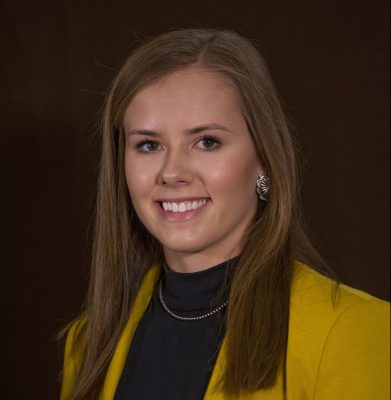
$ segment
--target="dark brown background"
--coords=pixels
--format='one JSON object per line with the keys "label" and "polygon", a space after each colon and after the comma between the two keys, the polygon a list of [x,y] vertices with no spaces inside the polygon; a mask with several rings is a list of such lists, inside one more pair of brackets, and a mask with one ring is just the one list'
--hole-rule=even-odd
{"label": "dark brown background", "polygon": [[384,0],[294,1],[200,1],[189,3],[178,1],[24,1],[4,1],[0,5],[1,144],[0,149],[1,185],[1,280],[4,292],[1,360],[7,371],[2,375],[2,399],[55,399],[58,395],[57,375],[60,368],[60,350],[53,338],[62,324],[77,313],[86,289],[90,230],[100,144],[93,136],[106,87],[121,62],[137,40],[174,28],[189,27],[216,27],[233,29],[257,41],[271,68],[277,86],[293,121],[302,146],[305,163],[303,195],[307,219],[321,252],[345,282],[383,298],[389,295],[389,230],[388,89],[389,45],[388,2]]}

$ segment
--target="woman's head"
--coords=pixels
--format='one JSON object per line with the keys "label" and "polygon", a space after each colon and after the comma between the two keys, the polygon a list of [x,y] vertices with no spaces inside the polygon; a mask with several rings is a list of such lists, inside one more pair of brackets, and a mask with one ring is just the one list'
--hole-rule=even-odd
{"label": "woman's head", "polygon": [[[244,238],[245,229],[251,224],[257,235],[266,229],[260,218],[268,223],[270,248],[283,239],[289,229],[295,194],[296,172],[291,140],[280,105],[266,66],[256,49],[246,40],[231,32],[204,30],[184,30],[164,34],[137,49],[128,59],[120,71],[110,93],[106,110],[104,140],[107,144],[107,157],[103,156],[103,164],[111,163],[114,173],[110,176],[118,176],[118,200],[130,213],[130,230],[144,241],[148,235],[133,212],[134,206],[141,221],[166,250],[183,251],[197,251],[197,235],[205,239],[200,248],[226,237],[225,246],[210,248],[202,265],[207,266],[238,253],[238,242]],[[205,224],[209,223],[209,231],[191,222],[175,223],[167,212],[162,214],[163,200],[180,205],[181,200],[205,200],[209,201],[196,213],[200,214],[194,221],[204,219]],[[189,144],[199,143],[200,138],[208,134],[223,142],[233,137],[232,148],[223,145],[210,152],[188,151]],[[267,206],[256,197],[256,179],[262,172],[271,178],[272,191]],[[144,147],[146,139],[165,151],[146,154],[134,149],[144,140]],[[166,181],[167,175],[179,172],[184,175],[178,177],[175,187]],[[228,129],[201,130],[201,126],[214,124],[222,125]],[[150,188],[147,200],[144,182],[148,174]],[[182,142],[174,142],[175,134],[182,129]],[[197,134],[184,138],[183,132],[197,129]],[[146,131],[159,134],[161,138],[145,135]],[[236,153],[224,153],[223,149],[237,149]],[[213,187],[217,188],[218,196],[212,197]],[[225,125],[233,123],[235,117],[235,130]],[[255,225],[250,223],[256,213]],[[208,184],[212,177],[212,189]],[[212,204],[217,206],[214,214]],[[200,172],[198,165],[204,168]],[[153,178],[155,187],[151,187]]]}
{"label": "woman's head", "polygon": [[257,209],[258,198],[255,189],[256,178],[263,173],[263,168],[257,155],[242,112],[240,99],[235,88],[223,75],[195,66],[190,66],[175,72],[140,90],[132,100],[125,113],[124,120],[125,148],[125,173],[132,204],[139,218],[153,236],[162,244],[167,262],[174,269],[191,271],[196,268],[214,265],[240,253],[239,244]]}

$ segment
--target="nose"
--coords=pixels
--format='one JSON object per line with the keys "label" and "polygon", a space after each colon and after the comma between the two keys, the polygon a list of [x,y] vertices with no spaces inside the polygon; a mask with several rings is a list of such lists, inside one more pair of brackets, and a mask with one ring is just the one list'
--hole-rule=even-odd
{"label": "nose", "polygon": [[165,155],[164,162],[158,176],[158,184],[167,186],[172,187],[182,186],[190,183],[193,179],[193,174],[191,168],[190,160],[188,156],[180,149],[170,149]]}

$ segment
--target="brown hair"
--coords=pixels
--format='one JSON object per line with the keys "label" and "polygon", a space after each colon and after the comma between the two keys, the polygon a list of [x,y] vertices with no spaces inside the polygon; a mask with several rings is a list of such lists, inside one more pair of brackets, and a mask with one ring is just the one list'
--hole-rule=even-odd
{"label": "brown hair", "polygon": [[144,228],[134,211],[124,179],[124,137],[122,125],[125,110],[137,92],[147,85],[177,70],[193,65],[225,75],[234,83],[242,100],[244,116],[253,140],[256,151],[272,183],[270,198],[266,205],[261,202],[242,244],[242,254],[233,274],[230,290],[230,302],[227,314],[227,360],[224,374],[220,383],[227,396],[273,386],[279,368],[283,368],[288,335],[290,291],[294,258],[310,258],[316,255],[301,226],[299,219],[298,183],[295,149],[285,116],[265,63],[256,49],[250,42],[233,32],[200,29],[175,31],[161,35],[136,49],[126,61],[114,81],[106,102],[102,120],[102,146],[90,285],[83,313],[85,321],[77,337],[76,345],[84,351],[70,399],[90,398],[97,395],[118,339],[128,318],[131,307],[142,280],[151,265],[162,262],[161,246]]}

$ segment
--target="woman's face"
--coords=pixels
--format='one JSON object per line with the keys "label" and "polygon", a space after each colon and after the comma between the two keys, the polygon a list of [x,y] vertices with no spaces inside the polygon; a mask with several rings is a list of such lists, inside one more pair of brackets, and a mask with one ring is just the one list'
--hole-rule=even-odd
{"label": "woman's face", "polygon": [[257,208],[256,179],[263,169],[256,155],[254,146],[241,111],[239,97],[228,79],[218,74],[192,67],[175,72],[143,89],[135,96],[125,112],[124,127],[126,137],[125,156],[125,171],[127,184],[133,205],[139,218],[151,234],[162,244],[167,262],[173,270],[188,272],[206,268],[239,254],[239,243]]}

